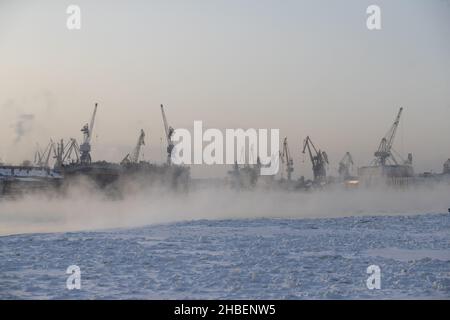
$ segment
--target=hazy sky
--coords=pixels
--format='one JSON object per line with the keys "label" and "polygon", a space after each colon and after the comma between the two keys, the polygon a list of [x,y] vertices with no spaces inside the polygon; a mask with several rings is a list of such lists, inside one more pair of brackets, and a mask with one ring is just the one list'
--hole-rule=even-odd
{"label": "hazy sky", "polygon": [[[405,108],[394,148],[405,154],[412,151],[416,173],[428,170],[440,172],[444,161],[450,157],[450,1],[428,0],[367,1],[363,0],[329,1],[252,0],[144,1],[44,1],[0,0],[0,159],[13,163],[33,158],[36,142],[45,145],[51,137],[55,139],[74,137],[81,139],[81,126],[89,120],[95,102],[100,102],[93,142],[93,159],[118,161],[134,147],[141,127],[147,132],[146,159],[162,161],[160,139],[163,134],[159,103],[165,104],[169,121],[174,127],[191,128],[194,120],[203,120],[205,126],[221,128],[280,128],[282,136],[288,136],[295,163],[295,175],[305,174],[311,177],[309,161],[302,162],[301,144],[306,135],[329,154],[332,174],[345,151],[351,151],[358,166],[370,163],[381,138],[389,128],[400,106]],[[381,6],[382,30],[370,32],[366,27],[366,9],[371,3]],[[71,3],[81,7],[81,30],[69,31],[66,27],[66,9]]]}

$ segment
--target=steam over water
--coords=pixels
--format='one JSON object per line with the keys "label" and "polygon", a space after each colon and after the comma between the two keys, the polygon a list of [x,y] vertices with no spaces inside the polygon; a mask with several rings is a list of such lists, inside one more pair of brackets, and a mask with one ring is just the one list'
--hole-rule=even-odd
{"label": "steam over water", "polygon": [[160,189],[127,192],[121,199],[112,199],[93,189],[80,186],[71,188],[65,196],[30,195],[14,200],[0,199],[0,235],[27,233],[76,231],[110,228],[123,228],[186,220],[213,219],[294,218],[339,217],[345,216],[444,213],[450,206],[450,193],[448,184],[444,184],[431,187],[414,187],[404,190],[387,189],[389,188],[348,190],[338,188],[311,192],[289,192],[258,190],[238,192],[225,187],[201,188],[184,193],[165,192]]}

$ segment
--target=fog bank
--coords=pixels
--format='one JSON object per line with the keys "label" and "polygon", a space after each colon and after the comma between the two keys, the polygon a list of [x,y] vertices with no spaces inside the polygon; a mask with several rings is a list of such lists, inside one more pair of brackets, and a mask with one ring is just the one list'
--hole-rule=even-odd
{"label": "fog bank", "polygon": [[450,206],[449,185],[437,185],[433,187],[417,187],[406,190],[378,189],[371,190],[367,189],[351,190],[338,189],[309,192],[288,192],[259,190],[239,192],[225,188],[203,188],[182,194],[176,194],[159,190],[148,190],[126,194],[121,199],[115,200],[108,198],[101,192],[96,192],[92,189],[72,188],[65,197],[50,197],[42,195],[33,195],[14,200],[0,200],[0,235],[43,232],[60,232],[103,229],[108,228],[123,228],[187,220],[206,219],[242,219],[265,218],[286,218],[290,219],[371,215],[385,215],[439,213],[446,212]]}

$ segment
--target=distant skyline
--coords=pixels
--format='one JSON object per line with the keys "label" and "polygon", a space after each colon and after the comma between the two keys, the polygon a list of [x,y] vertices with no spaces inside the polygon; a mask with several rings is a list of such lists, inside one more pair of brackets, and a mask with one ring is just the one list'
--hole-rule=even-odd
{"label": "distant skyline", "polygon": [[[82,138],[80,129],[90,118],[95,102],[99,103],[92,155],[94,160],[120,161],[135,146],[141,127],[146,133],[145,159],[164,162],[163,129],[159,105],[164,104],[172,127],[192,128],[194,120],[202,120],[206,126],[216,128],[279,128],[281,137],[288,136],[295,167],[294,177],[312,175],[309,160],[301,154],[302,141],[307,135],[330,156],[330,174],[336,174],[338,163],[348,150],[354,156],[356,166],[369,165],[379,142],[391,125],[400,106],[404,109],[394,148],[406,158],[408,152],[413,152],[415,172],[440,171],[450,154],[450,1],[430,0],[367,1],[363,0],[334,1],[266,0],[129,1],[123,2],[78,0],[70,1],[50,1],[0,0],[0,161],[19,163],[26,159],[32,160],[37,143],[44,147],[50,139]],[[366,26],[366,8],[373,3],[381,8],[382,30],[369,31]],[[74,3],[81,8],[81,30],[68,30],[66,8]],[[194,168],[193,176],[223,176],[229,168]]]}

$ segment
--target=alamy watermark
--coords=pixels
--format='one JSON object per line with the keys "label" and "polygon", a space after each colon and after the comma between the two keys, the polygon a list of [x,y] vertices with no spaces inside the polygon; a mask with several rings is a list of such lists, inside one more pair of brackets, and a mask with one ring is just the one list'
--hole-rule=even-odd
{"label": "alamy watermark", "polygon": [[381,268],[377,265],[371,265],[367,268],[366,272],[370,275],[366,281],[366,285],[369,290],[372,290],[377,289],[377,290],[381,289]]}
{"label": "alamy watermark", "polygon": [[69,290],[73,290],[75,289],[80,290],[81,288],[81,270],[79,266],[75,265],[71,265],[66,269],[66,274],[70,274],[66,281],[66,288]]}
{"label": "alamy watermark", "polygon": [[370,16],[368,16],[366,21],[366,25],[369,30],[381,30],[381,8],[377,5],[371,5],[366,9],[366,13]]}
{"label": "alamy watermark", "polygon": [[[72,4],[67,7],[66,12],[68,16],[66,21],[66,25],[67,29],[72,30],[81,30],[81,9],[79,5]],[[366,12],[367,15],[366,24],[367,29],[372,30],[381,30],[381,10],[380,6],[374,4],[367,7]]]}
{"label": "alamy watermark", "polygon": [[171,160],[173,164],[184,165],[196,164],[217,165],[248,164],[252,165],[261,164],[260,175],[276,175],[279,170],[279,156],[280,150],[279,129],[225,129],[225,135],[220,129],[209,129],[203,130],[203,125],[202,121],[194,121],[193,136],[188,129],[176,129],[173,135],[174,148],[171,154]]}
{"label": "alamy watermark", "polygon": [[81,10],[79,6],[77,5],[69,5],[66,10],[66,12],[69,16],[67,17],[66,24],[67,29],[72,30],[80,30],[81,28]]}

